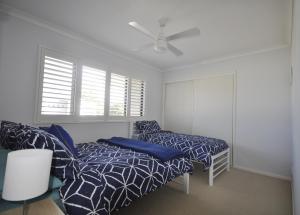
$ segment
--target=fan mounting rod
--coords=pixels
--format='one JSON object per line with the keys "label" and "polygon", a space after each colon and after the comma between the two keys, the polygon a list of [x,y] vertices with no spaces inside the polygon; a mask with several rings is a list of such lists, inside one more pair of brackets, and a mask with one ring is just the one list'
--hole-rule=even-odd
{"label": "fan mounting rod", "polygon": [[166,51],[167,51],[168,47],[167,49],[167,43],[164,33],[164,28],[165,24],[160,24],[160,31],[155,42],[154,48],[154,52],[155,51],[159,53],[162,53]]}

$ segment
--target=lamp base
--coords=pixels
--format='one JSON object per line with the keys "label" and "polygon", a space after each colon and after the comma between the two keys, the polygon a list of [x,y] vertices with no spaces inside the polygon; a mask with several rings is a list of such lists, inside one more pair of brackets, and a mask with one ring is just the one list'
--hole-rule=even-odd
{"label": "lamp base", "polygon": [[22,215],[26,215],[27,213],[27,204],[25,200],[23,203],[22,211]]}

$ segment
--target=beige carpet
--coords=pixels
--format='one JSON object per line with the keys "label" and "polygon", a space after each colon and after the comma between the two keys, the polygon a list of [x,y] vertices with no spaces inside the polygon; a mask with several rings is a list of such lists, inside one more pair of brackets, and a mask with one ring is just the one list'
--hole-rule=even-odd
{"label": "beige carpet", "polygon": [[[233,169],[229,172],[226,172],[217,178],[213,187],[209,187],[207,183],[207,173],[202,172],[200,167],[196,166],[194,173],[190,178],[191,195],[187,195],[182,192],[181,186],[173,183],[158,190],[134,202],[128,208],[123,208],[119,211],[112,214],[115,215],[191,215],[292,215],[291,200],[291,191],[290,182]],[[30,205],[28,215],[60,215],[56,207],[47,200]],[[12,215],[21,214],[19,209],[14,209],[0,215]]]}
{"label": "beige carpet", "polygon": [[193,175],[190,178],[190,187],[191,191],[190,195],[186,195],[181,191],[181,187],[173,184],[165,187],[138,200],[128,207],[122,209],[113,215],[155,215],[159,214],[166,215],[255,215],[292,215],[291,196],[291,187],[290,182],[272,178],[243,171],[234,169],[221,175],[216,178],[213,188],[208,186],[208,174],[202,172],[200,166],[195,166],[196,168]]}

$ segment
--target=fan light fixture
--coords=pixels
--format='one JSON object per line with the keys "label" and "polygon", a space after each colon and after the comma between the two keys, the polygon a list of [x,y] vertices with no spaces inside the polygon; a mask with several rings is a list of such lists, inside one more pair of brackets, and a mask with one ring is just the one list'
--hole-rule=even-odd
{"label": "fan light fixture", "polygon": [[194,37],[200,35],[200,31],[197,27],[186,30],[166,37],[163,31],[169,19],[165,17],[164,17],[160,19],[159,20],[160,31],[158,35],[159,36],[156,36],[150,31],[149,30],[138,23],[134,21],[128,23],[131,27],[149,37],[153,42],[146,44],[135,50],[136,51],[141,51],[151,47],[153,47],[154,51],[158,53],[166,53],[164,52],[169,51],[172,53],[176,56],[180,56],[183,55],[183,52],[171,44],[169,43],[172,41],[184,38]]}
{"label": "fan light fixture", "polygon": [[165,39],[165,38],[160,37],[160,39],[159,37],[155,43],[154,47],[154,51],[156,51],[158,53],[165,53],[167,50],[168,49],[166,40]]}

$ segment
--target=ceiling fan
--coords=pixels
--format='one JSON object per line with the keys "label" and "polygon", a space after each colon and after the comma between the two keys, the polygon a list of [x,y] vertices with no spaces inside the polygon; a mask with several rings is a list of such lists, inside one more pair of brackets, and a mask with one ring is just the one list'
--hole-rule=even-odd
{"label": "ceiling fan", "polygon": [[184,53],[169,42],[179,39],[197,36],[201,35],[200,34],[200,30],[196,27],[171,35],[167,36],[164,35],[164,29],[168,21],[168,18],[164,17],[160,19],[158,21],[160,27],[160,31],[157,36],[150,31],[149,30],[138,23],[134,21],[128,23],[131,27],[147,36],[153,40],[153,42],[146,44],[142,46],[138,49],[133,50],[136,51],[141,51],[151,47],[153,47],[154,51],[158,53],[162,53],[168,51],[172,52],[175,56],[180,56]]}

